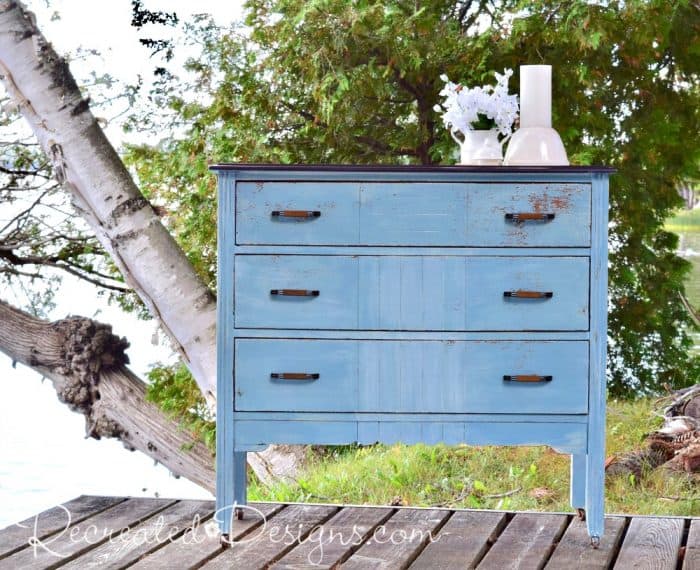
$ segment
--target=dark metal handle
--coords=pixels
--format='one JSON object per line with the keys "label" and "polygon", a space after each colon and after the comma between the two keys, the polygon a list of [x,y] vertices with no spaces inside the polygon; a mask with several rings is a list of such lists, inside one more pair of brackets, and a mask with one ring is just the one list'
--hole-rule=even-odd
{"label": "dark metal handle", "polygon": [[288,289],[272,289],[270,292],[271,295],[276,296],[286,296],[309,297],[315,297],[319,296],[320,292],[319,290]]}
{"label": "dark metal handle", "polygon": [[532,299],[553,298],[553,292],[547,291],[537,291],[517,290],[512,291],[504,291],[503,296],[507,298],[517,298]]}
{"label": "dark metal handle", "polygon": [[505,219],[509,221],[521,222],[522,221],[552,221],[555,217],[554,213],[523,212],[522,212],[520,213],[505,213]]}
{"label": "dark metal handle", "polygon": [[270,376],[272,379],[293,380],[315,380],[320,378],[320,373],[271,373]]}
{"label": "dark metal handle", "polygon": [[308,219],[313,218],[317,218],[321,216],[321,211],[294,210],[283,210],[281,211],[272,211],[271,215],[274,217],[291,218]]}
{"label": "dark metal handle", "polygon": [[504,375],[503,378],[504,381],[516,382],[527,383],[534,383],[549,382],[554,378],[550,375]]}

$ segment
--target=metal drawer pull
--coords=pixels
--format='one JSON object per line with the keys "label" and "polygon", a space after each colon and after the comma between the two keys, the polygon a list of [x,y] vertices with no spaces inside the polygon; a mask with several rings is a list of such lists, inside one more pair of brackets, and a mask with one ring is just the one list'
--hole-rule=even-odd
{"label": "metal drawer pull", "polygon": [[272,379],[291,380],[315,380],[320,378],[320,373],[271,373],[270,376]]}
{"label": "metal drawer pull", "polygon": [[320,292],[319,290],[288,289],[273,289],[270,291],[270,295],[277,296],[285,296],[308,297],[315,297],[319,296]]}
{"label": "metal drawer pull", "polygon": [[521,222],[522,221],[552,221],[555,217],[555,213],[550,213],[525,212],[521,213],[505,213],[505,219],[509,221]]}
{"label": "metal drawer pull", "polygon": [[553,376],[549,375],[542,376],[538,375],[504,375],[502,380],[513,382],[531,383],[548,382],[552,381]]}
{"label": "metal drawer pull", "polygon": [[539,291],[516,290],[514,291],[504,291],[503,296],[507,298],[517,298],[532,299],[553,298],[553,292],[547,291],[543,292]]}
{"label": "metal drawer pull", "polygon": [[321,211],[291,210],[284,210],[282,211],[272,211],[272,217],[289,218],[295,218],[306,219],[317,218],[321,216]]}

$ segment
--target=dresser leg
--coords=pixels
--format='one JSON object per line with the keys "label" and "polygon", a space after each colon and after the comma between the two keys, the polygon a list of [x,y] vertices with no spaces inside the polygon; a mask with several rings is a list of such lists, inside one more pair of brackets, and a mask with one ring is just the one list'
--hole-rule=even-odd
{"label": "dresser leg", "polygon": [[[240,452],[234,452],[233,465],[233,482],[234,504],[245,507],[247,503],[247,453],[244,451]],[[245,508],[236,508],[234,512],[236,520],[242,520],[244,517]]]}
{"label": "dresser leg", "polygon": [[604,458],[602,453],[589,453],[586,457],[586,498],[585,505],[587,529],[590,537],[594,546],[599,543],[604,531]]}
{"label": "dresser leg", "polygon": [[572,508],[576,510],[580,516],[585,507],[586,489],[586,454],[576,454],[571,456],[570,477],[570,503]]}

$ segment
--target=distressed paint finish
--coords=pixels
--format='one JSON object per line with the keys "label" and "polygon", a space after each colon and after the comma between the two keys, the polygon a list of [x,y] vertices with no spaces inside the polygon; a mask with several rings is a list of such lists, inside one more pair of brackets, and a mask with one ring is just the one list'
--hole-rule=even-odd
{"label": "distressed paint finish", "polygon": [[230,507],[235,502],[234,495],[240,495],[245,490],[234,466],[234,454],[235,438],[233,422],[233,359],[234,319],[233,308],[233,256],[221,254],[223,247],[233,245],[235,233],[234,217],[236,176],[233,172],[219,179],[218,191],[218,216],[217,239],[219,245],[217,293],[217,413],[216,448],[216,508],[219,515],[225,522],[221,527],[222,533],[228,534],[233,513]]}
{"label": "distressed paint finish", "polygon": [[[486,184],[434,182],[382,183],[296,181],[288,182],[239,182],[237,189],[236,236],[237,244],[405,246],[550,247],[587,247],[590,243],[590,213],[591,203],[590,184],[510,184],[494,183]],[[506,220],[506,214],[554,213],[554,220],[543,222],[515,222]],[[319,216],[306,219],[286,219],[273,216],[272,212],[282,210],[315,211]]]}
{"label": "distressed paint finish", "polygon": [[[589,257],[525,257],[409,256],[403,255],[365,256],[237,255],[235,263],[235,287],[236,327],[241,328],[293,328],[352,330],[476,331],[588,331]],[[518,290],[552,292],[552,298],[522,299],[505,297],[504,292]],[[319,291],[317,296],[274,296],[270,291],[284,288]]]}
{"label": "distressed paint finish", "polygon": [[[487,445],[549,445],[572,456],[572,507],[586,507],[589,534],[600,537],[603,529],[603,491],[607,254],[607,169],[578,167],[532,168],[305,167],[218,165],[219,185],[219,404],[217,504],[224,506],[245,501],[244,455],[270,443],[323,444],[414,442]],[[552,291],[551,299],[515,299],[502,296],[507,290]],[[269,294],[272,289],[318,290],[319,295],[287,298]],[[519,383],[504,381],[503,375],[553,376],[551,381]],[[549,221],[507,221],[508,214],[555,214]],[[308,217],[283,218],[271,213],[284,210],[311,212]],[[273,373],[318,374],[307,378],[272,378]],[[231,529],[231,521],[224,516],[221,532]]]}
{"label": "distressed paint finish", "polygon": [[591,253],[591,322],[589,394],[590,404],[590,417],[588,435],[588,451],[586,459],[586,498],[587,528],[591,536],[602,536],[604,529],[605,437],[606,393],[607,296],[608,246],[607,236],[608,220],[608,177],[597,173],[593,175],[593,235]]}
{"label": "distressed paint finish", "polygon": [[[543,342],[385,341],[238,339],[236,343],[236,411],[255,411],[434,413],[480,413],[585,414],[588,410],[588,342]],[[532,375],[552,375],[552,380],[545,382],[524,382],[504,381],[504,375]],[[271,377],[271,373],[312,373],[318,378],[283,380]]]}

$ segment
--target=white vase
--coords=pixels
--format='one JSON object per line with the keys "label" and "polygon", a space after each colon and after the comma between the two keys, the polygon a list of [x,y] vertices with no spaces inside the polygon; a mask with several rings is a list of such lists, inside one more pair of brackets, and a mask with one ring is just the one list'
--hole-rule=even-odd
{"label": "white vase", "polygon": [[506,137],[500,141],[498,139],[499,129],[490,129],[488,130],[468,130],[464,135],[464,140],[459,139],[454,132],[450,131],[453,138],[460,146],[461,150],[460,159],[460,165],[501,165],[503,160],[503,145],[510,137]]}

